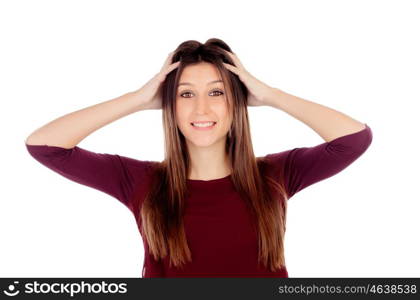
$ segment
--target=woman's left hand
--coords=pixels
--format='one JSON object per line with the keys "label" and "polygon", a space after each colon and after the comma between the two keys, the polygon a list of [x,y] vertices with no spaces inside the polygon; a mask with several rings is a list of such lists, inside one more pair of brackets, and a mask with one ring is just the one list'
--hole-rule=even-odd
{"label": "woman's left hand", "polygon": [[227,69],[236,74],[245,85],[248,90],[248,106],[262,106],[267,105],[266,100],[273,91],[273,88],[264,83],[253,76],[245,69],[236,54],[228,51],[224,49],[222,49],[232,60],[236,66],[230,64],[224,63],[223,64]]}

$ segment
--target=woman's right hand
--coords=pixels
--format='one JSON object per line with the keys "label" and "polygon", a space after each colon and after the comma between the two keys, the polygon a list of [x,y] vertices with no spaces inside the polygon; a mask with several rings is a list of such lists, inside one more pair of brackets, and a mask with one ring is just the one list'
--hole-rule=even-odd
{"label": "woman's right hand", "polygon": [[165,62],[160,71],[143,86],[139,89],[133,92],[138,95],[139,103],[140,106],[145,109],[162,109],[162,97],[160,89],[160,85],[165,79],[168,73],[169,73],[179,65],[180,61],[171,64],[172,58],[175,51],[171,51],[165,61]]}

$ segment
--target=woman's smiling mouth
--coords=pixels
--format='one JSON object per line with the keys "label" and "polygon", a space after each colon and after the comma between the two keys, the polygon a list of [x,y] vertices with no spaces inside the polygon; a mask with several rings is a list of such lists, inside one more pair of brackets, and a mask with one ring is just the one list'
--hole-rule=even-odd
{"label": "woman's smiling mouth", "polygon": [[198,122],[194,122],[190,123],[194,129],[201,130],[209,130],[215,127],[215,126],[217,122],[211,121],[202,121]]}

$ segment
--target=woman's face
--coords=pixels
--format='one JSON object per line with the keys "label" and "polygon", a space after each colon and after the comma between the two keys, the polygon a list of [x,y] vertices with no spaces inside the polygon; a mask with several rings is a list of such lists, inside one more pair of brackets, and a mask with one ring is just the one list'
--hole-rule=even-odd
{"label": "woman's face", "polygon": [[[225,87],[217,68],[212,64],[205,62],[201,62],[194,65],[188,65],[182,72],[177,90],[176,105],[176,117],[178,127],[186,139],[187,144],[199,147],[207,147],[216,144],[220,144],[224,147],[227,134],[230,128],[232,121],[232,117],[229,113]],[[217,122],[213,126],[205,128],[193,126],[192,123],[206,121]]]}

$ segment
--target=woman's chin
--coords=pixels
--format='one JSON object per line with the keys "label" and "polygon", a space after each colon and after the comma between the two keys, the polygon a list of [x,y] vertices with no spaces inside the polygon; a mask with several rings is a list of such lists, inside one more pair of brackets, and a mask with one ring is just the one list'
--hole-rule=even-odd
{"label": "woman's chin", "polygon": [[201,148],[213,146],[217,141],[216,139],[209,137],[205,138],[207,137],[197,138],[196,137],[193,139],[189,139],[189,142],[192,146],[197,147],[201,147]]}

